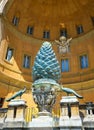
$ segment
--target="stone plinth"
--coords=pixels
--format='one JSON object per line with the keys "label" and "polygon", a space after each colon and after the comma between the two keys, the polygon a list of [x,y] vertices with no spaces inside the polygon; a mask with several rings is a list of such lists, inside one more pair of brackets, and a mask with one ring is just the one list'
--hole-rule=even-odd
{"label": "stone plinth", "polygon": [[50,113],[48,112],[39,112],[39,116],[37,118],[33,118],[32,120],[28,125],[29,128],[52,128],[53,126],[53,119]]}
{"label": "stone plinth", "polygon": [[79,103],[76,97],[74,96],[65,96],[64,98],[63,96],[60,102],[61,108],[61,114],[59,122],[59,126],[62,127],[59,129],[64,130],[70,130],[71,127],[72,129],[73,130],[81,130],[82,126],[81,117],[80,119],[79,112]]}
{"label": "stone plinth", "polygon": [[86,116],[83,121],[83,124],[84,128],[93,129],[94,129],[94,115],[86,115]]}
{"label": "stone plinth", "polygon": [[4,129],[3,128],[4,123],[6,116],[7,108],[0,108],[0,130]]}
{"label": "stone plinth", "polygon": [[18,99],[14,100],[13,100],[9,103],[8,108],[7,117],[5,121],[4,128],[20,128],[18,127],[22,128],[24,126],[25,118],[24,120],[25,112],[26,104],[24,100]]}
{"label": "stone plinth", "polygon": [[86,104],[86,115],[83,121],[83,125],[85,129],[87,129],[91,130],[92,129],[93,130],[94,128],[94,104],[91,102],[90,102]]}
{"label": "stone plinth", "polygon": [[0,117],[0,130],[2,130],[4,125],[4,121],[6,117],[4,114],[3,117]]}

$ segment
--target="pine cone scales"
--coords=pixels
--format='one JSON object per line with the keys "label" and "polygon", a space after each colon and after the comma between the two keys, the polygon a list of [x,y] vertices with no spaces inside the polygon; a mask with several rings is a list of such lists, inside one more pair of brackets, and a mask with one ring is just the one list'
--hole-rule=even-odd
{"label": "pine cone scales", "polygon": [[36,56],[34,63],[34,65],[32,71],[33,80],[35,81],[36,80],[44,78],[52,79],[56,81],[57,81],[59,80],[61,75],[61,71],[60,68],[59,63],[56,58],[54,51],[53,52],[52,47],[50,43],[48,42],[44,42],[37,55]]}

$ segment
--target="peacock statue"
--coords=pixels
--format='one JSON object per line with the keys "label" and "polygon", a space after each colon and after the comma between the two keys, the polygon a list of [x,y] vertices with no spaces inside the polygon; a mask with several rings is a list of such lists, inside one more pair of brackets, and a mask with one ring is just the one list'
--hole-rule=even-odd
{"label": "peacock statue", "polygon": [[16,98],[16,97],[20,97],[21,99],[21,96],[25,93],[26,89],[25,87],[24,89],[20,90],[13,95],[11,95],[13,96],[5,100],[8,102]]}
{"label": "peacock statue", "polygon": [[76,96],[78,98],[82,99],[84,97],[80,95],[72,89],[63,87],[59,88],[62,89],[60,90],[67,93],[67,95],[72,94]]}

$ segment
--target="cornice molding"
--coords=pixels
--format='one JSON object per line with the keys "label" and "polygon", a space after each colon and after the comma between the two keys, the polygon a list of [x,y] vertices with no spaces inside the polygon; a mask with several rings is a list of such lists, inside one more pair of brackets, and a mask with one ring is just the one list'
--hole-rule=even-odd
{"label": "cornice molding", "polygon": [[81,72],[69,74],[64,75],[62,72],[62,77],[65,78],[75,77],[88,75],[89,74],[94,73],[94,69],[89,69],[91,70],[87,70],[86,72]]}

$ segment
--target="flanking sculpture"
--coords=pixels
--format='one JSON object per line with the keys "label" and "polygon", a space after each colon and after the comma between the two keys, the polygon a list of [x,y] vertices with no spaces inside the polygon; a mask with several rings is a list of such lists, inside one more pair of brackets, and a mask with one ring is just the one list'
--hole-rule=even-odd
{"label": "flanking sculpture", "polygon": [[23,98],[22,100],[21,97],[26,91],[26,88],[24,88],[20,90],[11,96],[11,97],[5,100],[7,101],[8,103],[9,101],[8,106],[7,116],[4,122],[4,128],[7,129],[22,128],[24,127],[25,121],[25,110],[27,106],[26,107],[26,102]]}
{"label": "flanking sculpture", "polygon": [[24,92],[25,94],[26,88],[23,89],[17,92],[9,98],[5,100],[8,102],[16,98],[16,97],[20,97],[20,100],[22,95],[23,95]]}
{"label": "flanking sculpture", "polygon": [[82,99],[84,97],[80,95],[72,89],[68,88],[65,88],[61,86],[61,91],[63,91],[67,93],[67,96],[69,96],[69,94],[73,94],[74,95],[78,98]]}

